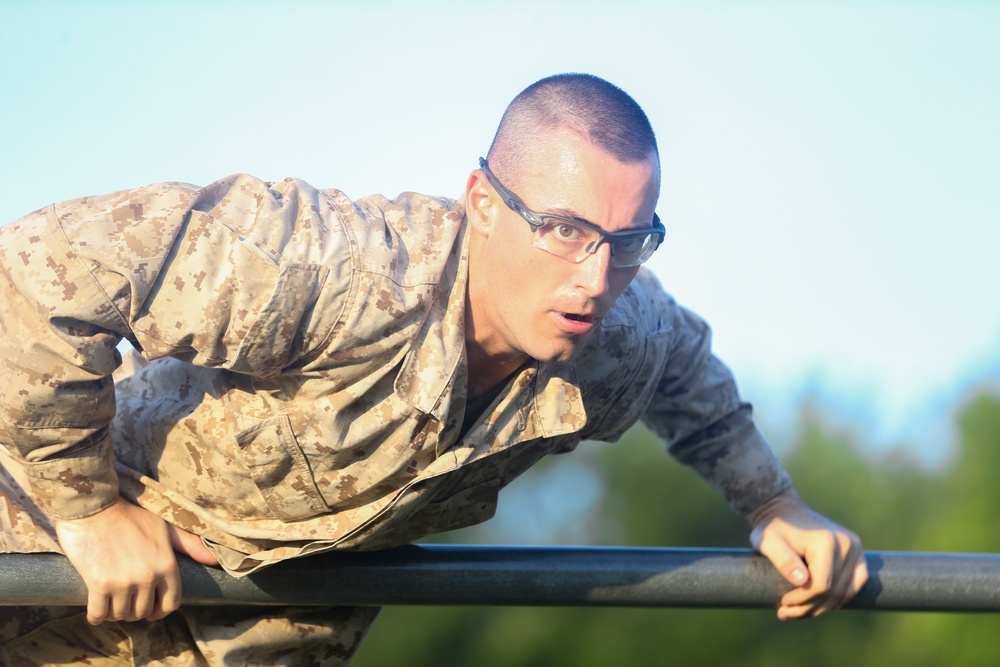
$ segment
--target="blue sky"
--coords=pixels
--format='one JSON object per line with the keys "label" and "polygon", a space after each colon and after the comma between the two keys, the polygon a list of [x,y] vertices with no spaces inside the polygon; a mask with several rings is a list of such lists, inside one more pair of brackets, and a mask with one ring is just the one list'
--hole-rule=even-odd
{"label": "blue sky", "polygon": [[406,190],[458,197],[510,98],[535,79],[560,71],[591,71],[620,85],[645,107],[659,136],[665,187],[658,210],[668,229],[667,242],[650,264],[670,291],[713,323],[718,353],[733,367],[765,426],[780,432],[790,418],[788,407],[803,392],[816,392],[865,421],[875,439],[889,443],[911,437],[931,458],[947,450],[947,433],[929,424],[960,388],[1000,378],[1000,3],[992,2],[606,2],[411,3],[311,2],[0,2],[0,221],[5,222],[53,201],[167,180],[205,184],[232,172],[247,172],[273,181],[291,175],[359,197],[376,191],[390,196]]}

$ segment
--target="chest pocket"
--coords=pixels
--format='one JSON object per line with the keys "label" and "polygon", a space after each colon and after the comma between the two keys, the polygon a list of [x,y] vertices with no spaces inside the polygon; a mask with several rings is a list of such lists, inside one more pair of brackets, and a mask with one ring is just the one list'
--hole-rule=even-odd
{"label": "chest pocket", "polygon": [[232,369],[239,372],[263,376],[276,375],[304,342],[298,338],[305,333],[299,331],[300,325],[311,309],[329,270],[311,264],[285,263],[280,268],[272,294],[256,316],[250,330],[242,339],[237,360]]}
{"label": "chest pocket", "polygon": [[280,416],[263,420],[235,435],[241,458],[267,505],[269,511],[274,517],[284,521],[294,521],[308,518],[330,511],[328,506],[318,490],[309,464],[294,436],[288,416]]}

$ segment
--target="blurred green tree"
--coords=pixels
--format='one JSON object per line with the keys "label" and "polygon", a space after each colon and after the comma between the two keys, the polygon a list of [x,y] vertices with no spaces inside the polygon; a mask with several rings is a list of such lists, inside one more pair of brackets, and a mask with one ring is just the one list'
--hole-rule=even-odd
{"label": "blurred green tree", "polygon": [[[482,667],[580,667],[616,665],[708,664],[757,666],[787,664],[872,666],[890,664],[975,667],[995,664],[1000,648],[1000,616],[990,615],[850,611],[832,614],[816,621],[781,623],[767,610],[429,607],[398,607],[385,610],[355,662],[356,667],[467,665]],[[972,399],[957,418],[959,438],[953,463],[940,471],[923,470],[899,450],[880,460],[867,459],[863,439],[848,429],[825,422],[822,409],[807,403],[801,409],[798,438],[784,459],[800,493],[818,510],[857,531],[869,550],[1000,551],[1000,534],[994,518],[1000,492],[992,477],[1000,473],[1000,397],[984,394]],[[587,524],[582,532],[553,524],[546,543],[558,543],[561,536],[598,544],[644,546],[746,547],[749,527],[688,470],[670,461],[653,435],[638,427],[616,444],[586,444],[569,457],[580,466],[580,480],[600,479],[605,493],[584,517],[568,503],[564,521]],[[503,492],[514,496],[574,482],[555,472],[570,459],[554,456]],[[442,535],[441,541],[484,542],[529,542],[490,521],[482,526]]]}

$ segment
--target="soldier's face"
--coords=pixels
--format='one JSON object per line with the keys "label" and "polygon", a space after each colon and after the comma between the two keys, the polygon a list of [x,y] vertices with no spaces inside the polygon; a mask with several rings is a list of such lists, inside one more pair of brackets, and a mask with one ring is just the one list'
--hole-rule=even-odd
{"label": "soldier's face", "polygon": [[[533,246],[533,230],[522,217],[507,207],[491,188],[488,214],[477,259],[470,266],[475,301],[472,305],[477,331],[476,337],[488,352],[522,355],[544,361],[567,362],[578,352],[638,271],[638,267],[616,268],[611,265],[609,244],[602,244],[596,252],[577,264]],[[650,227],[658,194],[658,165],[655,158],[640,163],[623,163],[570,132],[557,132],[543,140],[539,154],[529,161],[513,188],[530,209],[582,219],[610,232]]]}

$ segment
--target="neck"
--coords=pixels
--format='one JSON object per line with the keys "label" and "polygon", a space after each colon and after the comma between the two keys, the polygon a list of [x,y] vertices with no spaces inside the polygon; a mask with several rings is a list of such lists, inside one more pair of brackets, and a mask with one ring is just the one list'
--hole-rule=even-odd
{"label": "neck", "polygon": [[485,395],[502,383],[531,359],[525,352],[514,348],[497,329],[487,311],[491,302],[489,296],[492,288],[488,285],[479,270],[479,262],[482,238],[473,228],[469,246],[469,273],[465,297],[464,329],[466,353],[468,365],[468,389],[470,396],[475,397]]}
{"label": "neck", "polygon": [[530,359],[524,352],[510,349],[505,346],[496,344],[488,333],[477,327],[477,319],[467,292],[465,319],[465,343],[468,368],[468,391],[471,396],[481,396],[498,386],[525,364]]}
{"label": "neck", "polygon": [[505,381],[528,361],[528,356],[521,354],[502,357],[490,355],[473,341],[467,338],[466,349],[468,364],[468,392],[471,397],[478,397],[486,394]]}

